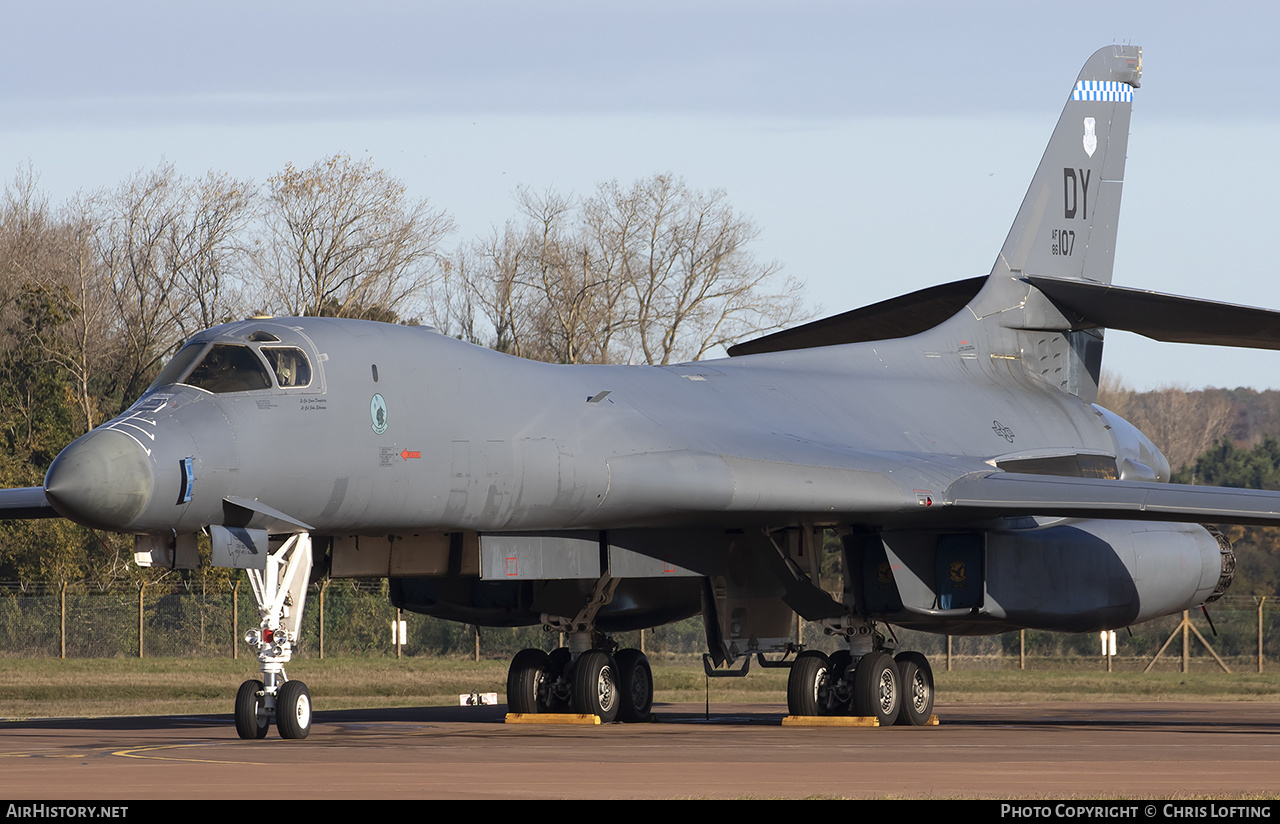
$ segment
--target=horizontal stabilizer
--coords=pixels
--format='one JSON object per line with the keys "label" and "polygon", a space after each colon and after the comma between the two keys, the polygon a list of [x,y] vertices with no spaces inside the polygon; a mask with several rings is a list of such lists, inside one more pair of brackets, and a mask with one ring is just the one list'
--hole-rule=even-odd
{"label": "horizontal stabilizer", "polygon": [[983,476],[971,476],[952,483],[941,501],[945,507],[969,512],[978,517],[997,517],[1027,515],[1111,519],[1240,524],[1267,526],[1280,526],[1280,492],[1149,482],[1134,482],[996,472]]}
{"label": "horizontal stabilizer", "polygon": [[1084,281],[1026,275],[1027,280],[1053,302],[1073,324],[1073,328],[1101,327],[1133,332],[1160,341],[1280,350],[1280,312],[1270,310]]}
{"label": "horizontal stabilizer", "polygon": [[51,507],[46,498],[43,486],[0,490],[0,520],[19,520],[62,517],[59,513]]}
{"label": "horizontal stabilizer", "polygon": [[977,277],[931,287],[738,344],[726,350],[731,357],[736,356],[906,337],[923,332],[949,319],[963,308],[978,292],[987,278]]}

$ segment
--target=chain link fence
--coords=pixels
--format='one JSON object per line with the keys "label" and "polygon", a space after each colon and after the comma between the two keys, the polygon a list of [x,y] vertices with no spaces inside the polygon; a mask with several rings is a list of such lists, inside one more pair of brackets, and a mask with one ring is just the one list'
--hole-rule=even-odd
{"label": "chain link fence", "polygon": [[[34,584],[0,583],[0,657],[252,657],[240,637],[259,622],[247,582],[236,587],[164,582],[138,585]],[[308,593],[298,657],[419,655],[508,658],[526,646],[551,650],[563,641],[538,627],[508,628],[477,627],[404,612],[405,634],[397,650],[391,631],[398,612],[389,604],[386,581],[336,580],[314,585]],[[1192,668],[1199,670],[1220,667],[1196,635],[1196,631],[1234,671],[1254,671],[1280,656],[1280,610],[1275,597],[1228,596],[1210,607],[1208,619],[1198,610],[1190,614],[1190,629],[1181,630],[1182,615],[1171,616],[1118,631],[1114,669],[1141,671],[1172,638],[1155,668],[1166,671],[1181,668],[1185,634]],[[900,645],[926,653],[938,667],[1001,669],[1020,667],[1098,666],[1103,661],[1099,633],[1014,632],[991,636],[949,637],[889,628]],[[654,659],[699,657],[705,650],[705,635],[700,617],[637,633],[622,633],[616,639],[625,646],[642,646]],[[797,631],[797,640],[806,647],[834,651],[842,639],[825,633],[820,625],[805,622]]]}
{"label": "chain link fence", "polygon": [[[242,639],[244,632],[260,624],[248,582],[234,587],[165,582],[142,585],[118,584],[107,586],[81,584],[0,583],[0,656],[91,658],[114,657],[215,657],[252,656]],[[562,643],[556,633],[545,632],[539,627],[500,628],[478,627],[406,612],[400,615],[406,630],[398,650],[392,634],[398,611],[389,603],[387,581],[334,580],[309,587],[296,657],[407,655],[437,655],[509,657],[525,647],[552,649]],[[649,650],[700,655],[705,643],[700,618],[645,632],[645,644]],[[625,633],[618,639],[633,646],[640,643],[637,633]]]}

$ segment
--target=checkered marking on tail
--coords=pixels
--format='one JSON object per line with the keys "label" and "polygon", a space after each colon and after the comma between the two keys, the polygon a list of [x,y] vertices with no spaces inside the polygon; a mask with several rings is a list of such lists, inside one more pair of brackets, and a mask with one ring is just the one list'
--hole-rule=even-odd
{"label": "checkered marking on tail", "polygon": [[1080,100],[1114,102],[1132,102],[1133,92],[1133,87],[1126,83],[1119,81],[1101,81],[1097,80],[1085,81],[1077,81],[1071,100]]}

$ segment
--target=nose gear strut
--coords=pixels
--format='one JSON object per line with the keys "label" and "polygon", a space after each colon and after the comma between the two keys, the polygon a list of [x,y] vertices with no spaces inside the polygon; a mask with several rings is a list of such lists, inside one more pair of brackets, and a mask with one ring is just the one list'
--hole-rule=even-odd
{"label": "nose gear strut", "polygon": [[307,737],[311,728],[312,710],[310,694],[304,682],[288,679],[284,667],[290,660],[299,635],[312,558],[311,539],[308,533],[298,533],[270,549],[263,569],[246,569],[260,616],[260,628],[246,632],[244,639],[255,651],[262,668],[262,680],[249,680],[240,685],[235,704],[236,731],[243,740],[264,738],[273,719],[282,738],[299,739]]}

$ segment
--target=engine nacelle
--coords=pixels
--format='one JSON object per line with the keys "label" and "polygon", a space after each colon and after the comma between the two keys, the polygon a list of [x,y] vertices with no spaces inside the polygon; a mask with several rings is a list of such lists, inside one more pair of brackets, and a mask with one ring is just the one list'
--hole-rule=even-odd
{"label": "engine nacelle", "polygon": [[1025,518],[1010,521],[1009,526],[987,531],[953,532],[891,531],[850,535],[845,544],[851,570],[858,570],[850,593],[859,610],[907,628],[955,634],[988,634],[1023,628],[1076,632],[1119,628],[1188,609],[1219,597],[1229,584],[1235,561],[1230,545],[1221,534],[1199,525],[1146,522]]}

